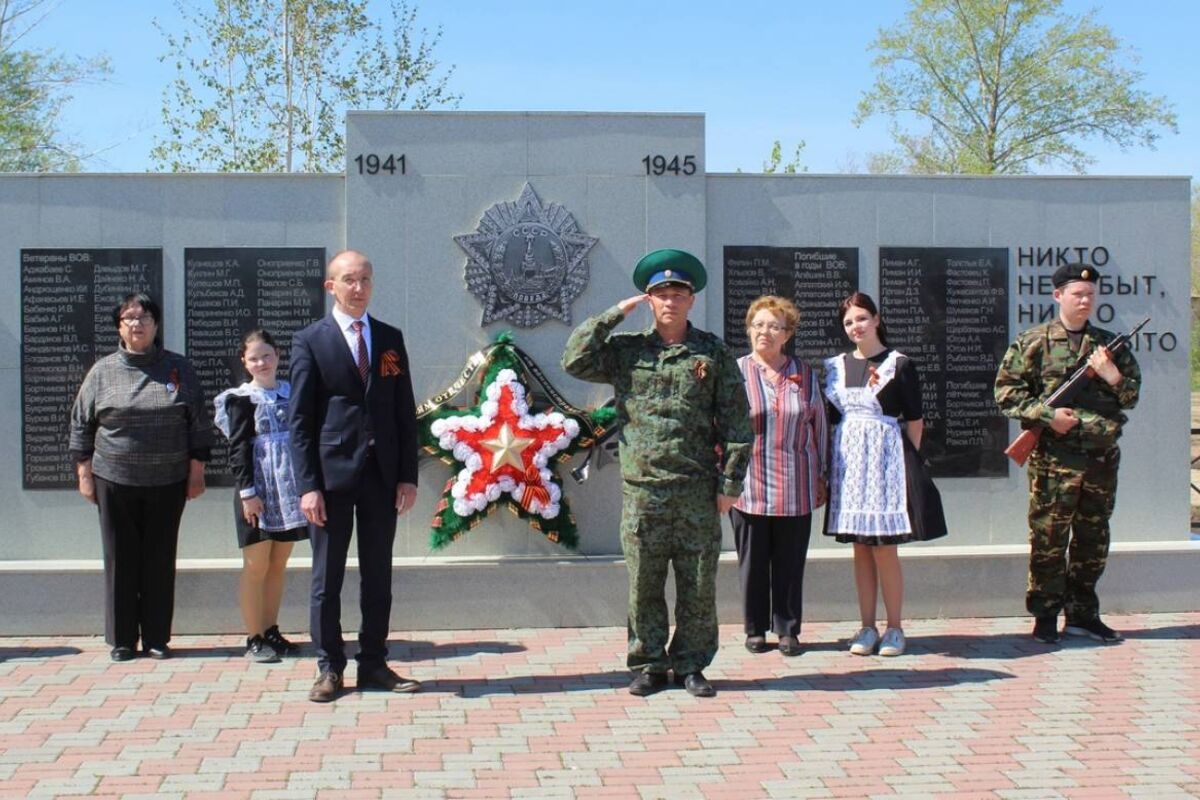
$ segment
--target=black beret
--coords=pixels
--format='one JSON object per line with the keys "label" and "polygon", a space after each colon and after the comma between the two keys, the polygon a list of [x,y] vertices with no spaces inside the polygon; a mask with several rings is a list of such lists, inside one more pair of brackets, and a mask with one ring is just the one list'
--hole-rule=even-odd
{"label": "black beret", "polygon": [[1059,267],[1052,275],[1052,284],[1055,290],[1073,281],[1084,281],[1095,283],[1099,277],[1099,273],[1093,266],[1080,263],[1071,263]]}

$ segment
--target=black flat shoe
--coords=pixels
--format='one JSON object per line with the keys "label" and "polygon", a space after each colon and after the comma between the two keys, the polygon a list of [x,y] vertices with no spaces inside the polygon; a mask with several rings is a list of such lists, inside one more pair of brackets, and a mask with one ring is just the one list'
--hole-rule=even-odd
{"label": "black flat shoe", "polygon": [[793,657],[801,655],[802,650],[797,638],[790,636],[786,636],[780,638],[778,651],[785,657]]}
{"label": "black flat shoe", "polygon": [[1060,640],[1060,635],[1057,626],[1057,615],[1052,616],[1040,616],[1036,618],[1035,625],[1032,634],[1033,639],[1044,644],[1057,644]]}
{"label": "black flat shoe", "polygon": [[145,652],[148,657],[155,660],[164,660],[168,659],[172,656],[172,652],[168,646],[164,645],[157,646],[150,646],[145,649]]}
{"label": "black flat shoe", "polygon": [[706,698],[715,696],[716,690],[701,672],[697,671],[683,676],[677,674],[673,677],[676,685],[683,686],[688,693],[693,696]]}
{"label": "black flat shoe", "polygon": [[111,660],[115,662],[121,662],[133,660],[136,654],[133,648],[122,646],[113,647],[110,653]]}
{"label": "black flat shoe", "polygon": [[636,676],[630,684],[628,688],[629,693],[636,696],[648,696],[658,692],[666,688],[668,682],[666,674],[660,673],[642,672]]}
{"label": "black flat shoe", "polygon": [[760,654],[768,651],[769,648],[766,642],[765,636],[758,635],[747,636],[745,643],[745,647],[750,653]]}

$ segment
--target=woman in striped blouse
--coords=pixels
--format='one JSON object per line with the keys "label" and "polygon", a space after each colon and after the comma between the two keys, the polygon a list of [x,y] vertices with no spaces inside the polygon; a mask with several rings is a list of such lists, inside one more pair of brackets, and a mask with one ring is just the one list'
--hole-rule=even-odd
{"label": "woman in striped blouse", "polygon": [[799,320],[799,312],[789,300],[769,295],[756,299],[747,310],[746,324],[752,352],[738,360],[745,382],[755,440],[743,492],[730,514],[738,556],[747,649],[756,654],[769,650],[765,636],[769,629],[779,637],[779,651],[785,656],[798,656],[802,611],[802,584],[814,509],[824,504],[827,495],[828,431],[822,391],[812,369],[783,351]]}

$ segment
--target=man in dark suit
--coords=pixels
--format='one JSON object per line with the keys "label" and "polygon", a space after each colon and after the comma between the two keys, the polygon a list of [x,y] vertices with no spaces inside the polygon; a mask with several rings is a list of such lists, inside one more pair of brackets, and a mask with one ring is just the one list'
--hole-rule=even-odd
{"label": "man in dark suit", "polygon": [[311,632],[321,672],[308,697],[315,702],[332,702],[342,690],[346,659],[340,619],[340,597],[352,531],[357,520],[357,550],[360,570],[362,626],[359,636],[357,688],[405,692],[417,691],[419,682],[397,675],[386,663],[386,641],[389,629],[392,553],[397,517],[413,508],[417,490],[417,423],[407,357],[401,331],[366,314],[372,292],[373,266],[364,254],[347,249],[329,261],[324,287],[334,299],[332,314],[296,333],[292,341],[290,423],[295,474],[303,512],[309,522],[312,550]]}

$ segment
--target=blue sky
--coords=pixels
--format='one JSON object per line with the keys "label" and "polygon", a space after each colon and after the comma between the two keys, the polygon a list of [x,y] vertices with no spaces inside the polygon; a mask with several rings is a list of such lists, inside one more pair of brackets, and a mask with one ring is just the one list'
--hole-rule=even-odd
{"label": "blue sky", "polygon": [[[451,87],[463,95],[462,110],[684,111],[706,113],[708,172],[758,171],[777,137],[789,154],[799,139],[808,142],[803,157],[812,172],[864,171],[867,155],[891,147],[885,121],[874,120],[857,129],[850,123],[858,99],[873,78],[867,46],[879,27],[900,19],[907,4],[901,0],[800,0],[723,2],[667,0],[585,2],[577,0],[427,0],[419,5],[421,23],[444,28],[439,60],[456,68]],[[110,84],[82,88],[63,113],[63,130],[96,155],[86,163],[90,171],[142,171],[153,167],[148,155],[160,126],[162,90],[174,71],[157,59],[166,48],[153,19],[172,29],[179,17],[171,0],[64,0],[29,39],[30,45],[83,54],[108,53],[115,71]],[[1140,55],[1144,89],[1170,98],[1179,117],[1180,134],[1164,136],[1156,151],[1137,149],[1125,152],[1093,142],[1087,149],[1099,159],[1090,171],[1097,174],[1200,175],[1200,51],[1194,38],[1200,27],[1200,4],[1190,0],[1111,0],[1101,3],[1066,0],[1064,7],[1075,14],[1091,9]]]}

